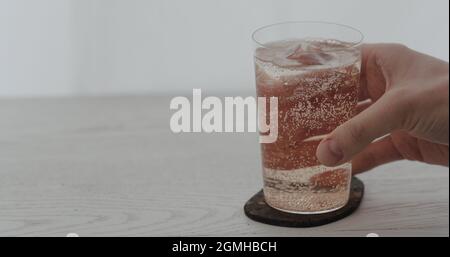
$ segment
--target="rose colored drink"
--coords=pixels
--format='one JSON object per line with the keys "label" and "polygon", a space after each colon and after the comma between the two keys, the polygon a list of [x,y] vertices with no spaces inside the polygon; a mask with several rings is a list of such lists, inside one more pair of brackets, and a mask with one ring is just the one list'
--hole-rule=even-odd
{"label": "rose colored drink", "polygon": [[348,200],[351,175],[351,164],[347,163],[336,168],[325,167],[319,163],[315,155],[317,147],[322,138],[353,116],[358,99],[359,76],[360,70],[360,53],[358,49],[348,47],[347,43],[334,40],[312,39],[296,40],[276,41],[257,48],[255,52],[255,60],[257,95],[263,97],[278,97],[278,137],[276,142],[268,144],[261,144],[264,179],[264,192],[266,201],[270,206],[285,211],[299,213],[318,213],[332,211],[345,205]]}

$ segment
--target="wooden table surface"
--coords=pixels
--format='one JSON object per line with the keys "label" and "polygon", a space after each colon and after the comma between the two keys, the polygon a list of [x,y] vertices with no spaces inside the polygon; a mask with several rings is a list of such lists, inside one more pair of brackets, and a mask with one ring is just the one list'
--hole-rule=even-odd
{"label": "wooden table surface", "polygon": [[366,195],[358,212],[336,223],[314,228],[284,228],[257,223],[245,217],[242,208],[247,199],[260,189],[262,182],[256,134],[251,133],[235,134],[173,134],[169,128],[169,97],[133,97],[29,99],[0,100],[0,236],[64,236],[68,233],[76,233],[81,236],[365,236],[369,233],[376,233],[381,236],[449,236],[449,172],[447,167],[430,166],[412,162],[399,162],[384,166],[359,176],[366,184]]}

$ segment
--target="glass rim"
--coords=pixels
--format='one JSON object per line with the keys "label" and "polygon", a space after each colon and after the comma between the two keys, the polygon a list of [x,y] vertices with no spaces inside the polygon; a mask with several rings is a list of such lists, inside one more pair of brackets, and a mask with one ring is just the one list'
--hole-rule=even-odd
{"label": "glass rim", "polygon": [[350,49],[358,47],[363,44],[364,38],[364,34],[359,30],[351,26],[343,24],[333,22],[321,21],[283,21],[285,22],[281,22],[269,24],[258,28],[252,33],[251,37],[254,43],[255,43],[260,47],[268,49],[269,49],[273,48],[265,44],[260,42],[256,39],[256,34],[260,32],[265,29],[281,25],[294,24],[300,24],[307,25],[305,24],[327,25],[332,25],[348,29],[358,34],[359,38],[356,42],[345,42],[350,44],[349,45],[336,49],[321,51],[322,52],[332,52],[340,50]]}

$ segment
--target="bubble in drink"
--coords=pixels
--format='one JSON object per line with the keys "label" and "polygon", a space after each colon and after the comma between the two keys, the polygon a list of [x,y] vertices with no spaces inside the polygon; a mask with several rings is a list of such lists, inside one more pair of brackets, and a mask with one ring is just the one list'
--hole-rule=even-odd
{"label": "bubble in drink", "polygon": [[278,138],[276,142],[269,144],[261,144],[263,166],[264,172],[264,191],[266,202],[273,207],[285,211],[300,213],[314,213],[327,212],[344,206],[348,200],[348,194],[351,176],[351,164],[347,163],[337,168],[329,168],[320,164],[315,155],[318,144],[325,136],[354,115],[358,97],[359,80],[361,57],[358,49],[350,48],[350,44],[334,40],[312,39],[274,41],[255,50],[255,63],[257,94],[263,97],[278,97]]}

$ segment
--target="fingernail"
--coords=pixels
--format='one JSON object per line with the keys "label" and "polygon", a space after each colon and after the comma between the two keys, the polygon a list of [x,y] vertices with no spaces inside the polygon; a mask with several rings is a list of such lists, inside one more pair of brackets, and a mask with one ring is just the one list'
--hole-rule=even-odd
{"label": "fingernail", "polygon": [[335,140],[331,139],[326,139],[323,143],[325,147],[328,151],[327,158],[327,164],[332,165],[336,164],[343,159],[344,156],[342,151]]}

